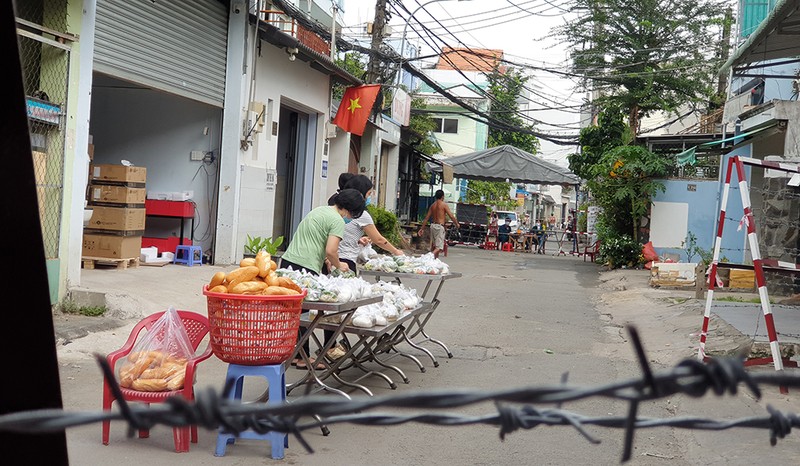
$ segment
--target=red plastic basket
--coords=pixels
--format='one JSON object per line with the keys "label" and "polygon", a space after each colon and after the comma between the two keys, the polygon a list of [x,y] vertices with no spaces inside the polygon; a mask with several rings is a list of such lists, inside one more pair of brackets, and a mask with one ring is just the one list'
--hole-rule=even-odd
{"label": "red plastic basket", "polygon": [[242,365],[261,365],[278,364],[287,360],[294,351],[297,340],[302,303],[307,294],[305,289],[301,295],[234,295],[223,293],[215,293],[208,291],[208,285],[204,285],[203,294],[207,296],[207,306],[210,331],[210,344],[214,355],[225,362]]}

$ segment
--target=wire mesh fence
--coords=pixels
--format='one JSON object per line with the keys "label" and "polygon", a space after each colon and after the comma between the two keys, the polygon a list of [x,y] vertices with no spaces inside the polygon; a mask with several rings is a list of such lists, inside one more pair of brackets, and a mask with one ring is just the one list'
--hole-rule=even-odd
{"label": "wire mesh fence", "polygon": [[17,2],[16,20],[18,28],[18,39],[25,91],[39,208],[46,258],[50,259],[57,258],[61,227],[65,147],[66,143],[65,117],[67,102],[67,92],[70,61],[71,37],[67,33],[67,1],[44,2],[40,1]]}

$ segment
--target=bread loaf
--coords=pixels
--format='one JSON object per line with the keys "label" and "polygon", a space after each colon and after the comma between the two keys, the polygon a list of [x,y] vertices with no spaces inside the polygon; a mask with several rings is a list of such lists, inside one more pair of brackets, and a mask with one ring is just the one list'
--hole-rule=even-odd
{"label": "bread loaf", "polygon": [[224,285],[218,285],[214,287],[209,289],[210,292],[217,293],[226,293],[228,292],[228,288]]}
{"label": "bread loaf", "polygon": [[131,388],[135,390],[142,391],[163,391],[167,389],[168,383],[165,379],[137,379],[133,381]]}
{"label": "bread loaf", "polygon": [[259,269],[255,266],[248,266],[244,267],[240,267],[230,272],[226,275],[227,286],[229,293],[237,284],[253,280],[258,275]]}
{"label": "bread loaf", "polygon": [[226,273],[222,271],[218,271],[212,278],[208,286],[209,289],[212,289],[217,286],[223,284],[226,276]]}
{"label": "bread loaf", "polygon": [[230,294],[259,294],[268,287],[267,284],[261,281],[246,281],[248,282],[243,282],[236,285],[230,290]]}
{"label": "bread loaf", "polygon": [[254,258],[243,258],[240,263],[240,267],[255,266],[256,264],[256,259]]}
{"label": "bread loaf", "polygon": [[262,250],[257,253],[255,259],[255,264],[259,269],[258,276],[262,278],[266,277],[271,270],[271,264],[270,266],[271,256],[267,252]]}

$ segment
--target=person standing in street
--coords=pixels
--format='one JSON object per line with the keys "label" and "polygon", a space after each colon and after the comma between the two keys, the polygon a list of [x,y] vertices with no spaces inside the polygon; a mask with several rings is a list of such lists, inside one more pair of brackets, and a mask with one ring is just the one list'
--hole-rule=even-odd
{"label": "person standing in street", "polygon": [[421,236],[427,223],[430,222],[430,235],[431,251],[436,259],[444,248],[445,234],[445,223],[448,217],[452,220],[456,228],[460,228],[458,221],[444,201],[444,191],[440,189],[435,192],[435,202],[430,206],[417,235]]}

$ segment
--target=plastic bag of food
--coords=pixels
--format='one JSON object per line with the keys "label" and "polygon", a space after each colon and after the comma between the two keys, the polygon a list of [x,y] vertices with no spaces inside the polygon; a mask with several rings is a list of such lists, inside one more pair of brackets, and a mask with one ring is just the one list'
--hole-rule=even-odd
{"label": "plastic bag of food", "polygon": [[193,356],[192,346],[184,325],[180,317],[174,307],[170,307],[152,326],[147,332],[144,337],[139,340],[127,357],[119,362],[118,378],[120,386],[139,391],[174,391],[183,388],[187,361]]}

